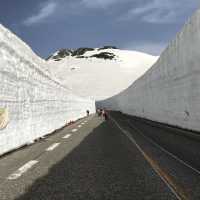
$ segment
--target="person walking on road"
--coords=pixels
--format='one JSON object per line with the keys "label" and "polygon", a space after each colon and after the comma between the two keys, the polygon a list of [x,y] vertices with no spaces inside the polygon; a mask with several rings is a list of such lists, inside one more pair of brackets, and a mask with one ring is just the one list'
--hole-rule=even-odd
{"label": "person walking on road", "polygon": [[103,108],[102,114],[104,118],[104,120],[108,120],[108,114],[106,110],[104,109]]}
{"label": "person walking on road", "polygon": [[102,110],[101,109],[97,109],[97,114],[100,118],[102,115]]}

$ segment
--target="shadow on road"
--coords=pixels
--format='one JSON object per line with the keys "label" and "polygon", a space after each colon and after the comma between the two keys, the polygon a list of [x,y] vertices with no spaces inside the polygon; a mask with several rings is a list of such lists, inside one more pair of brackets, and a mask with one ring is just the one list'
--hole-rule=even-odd
{"label": "shadow on road", "polygon": [[147,199],[158,200],[167,199],[175,199],[160,179],[156,176],[151,168],[138,151],[134,148],[130,151],[125,146],[120,131],[110,122],[105,122],[96,128],[86,137],[82,143],[78,146],[60,162],[52,167],[47,175],[39,179],[31,186],[27,189],[25,194],[17,199],[18,200],[80,200],[92,200],[96,199],[101,200],[125,200],[132,199],[136,200]]}

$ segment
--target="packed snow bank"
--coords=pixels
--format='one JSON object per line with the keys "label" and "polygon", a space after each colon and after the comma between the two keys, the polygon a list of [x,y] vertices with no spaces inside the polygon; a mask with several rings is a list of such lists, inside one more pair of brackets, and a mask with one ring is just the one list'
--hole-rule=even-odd
{"label": "packed snow bank", "polygon": [[96,103],[100,106],[106,107],[113,110],[119,110],[126,113],[156,121],[173,125],[192,130],[200,131],[200,10],[198,10],[191,19],[184,27],[181,33],[178,34],[175,40],[171,42],[167,49],[163,53],[156,64],[132,85],[125,91],[109,99]]}
{"label": "packed snow bank", "polygon": [[[86,116],[86,110],[89,109],[91,113],[95,111],[94,101],[76,96],[67,88],[63,86],[48,72],[48,68],[45,61],[44,61],[34,54],[30,48],[7,29],[0,25],[0,92],[1,90],[0,99],[0,110],[8,112],[2,112],[2,115],[0,116],[3,130],[0,130],[0,155],[17,148],[23,145],[31,142],[35,139],[50,133],[63,126],[68,122]],[[5,128],[6,120],[8,124]]]}
{"label": "packed snow bank", "polygon": [[[142,75],[157,61],[158,57],[152,56],[147,54],[134,51],[128,51],[116,49],[92,49],[87,48],[83,49],[80,49],[81,56],[71,56],[70,51],[72,50],[65,50],[57,51],[54,55],[53,53],[54,58],[50,57],[47,62],[49,65],[49,69],[63,84],[67,86],[78,94],[84,96],[92,98],[96,100],[102,100],[112,96],[124,90],[132,84],[134,80],[138,78]],[[112,59],[97,58],[92,56],[100,57],[99,55],[104,56],[110,56]],[[58,56],[60,53],[60,57]]]}

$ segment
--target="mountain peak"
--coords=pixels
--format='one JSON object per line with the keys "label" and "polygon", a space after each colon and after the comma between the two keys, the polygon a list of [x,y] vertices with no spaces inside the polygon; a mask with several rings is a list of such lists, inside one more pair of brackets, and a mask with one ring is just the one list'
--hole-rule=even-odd
{"label": "mountain peak", "polygon": [[[100,48],[97,48],[83,47],[76,49],[61,49],[57,51],[52,55],[51,55],[45,60],[49,61],[50,60],[59,61],[66,57],[70,56],[78,58],[84,58],[95,57],[101,59],[112,59],[116,56],[114,54],[110,52],[106,52],[106,50],[118,49],[117,47],[113,46],[104,46]],[[92,52],[93,51],[95,53],[89,56],[84,56],[84,54],[88,52]],[[95,52],[98,51],[103,51],[101,50],[105,50],[105,52]]]}

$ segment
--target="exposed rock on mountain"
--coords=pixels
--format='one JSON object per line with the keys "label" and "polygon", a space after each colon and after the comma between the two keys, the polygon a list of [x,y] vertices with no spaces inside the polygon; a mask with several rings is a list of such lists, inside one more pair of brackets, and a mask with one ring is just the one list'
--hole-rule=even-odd
{"label": "exposed rock on mountain", "polygon": [[84,54],[88,51],[94,51],[94,48],[78,48],[78,49],[73,51],[72,56],[82,56]]}
{"label": "exposed rock on mountain", "polygon": [[59,61],[66,57],[72,56],[73,57],[80,58],[84,58],[95,57],[101,59],[112,59],[116,56],[115,55],[108,52],[100,52],[102,53],[97,52],[96,54],[89,56],[85,56],[84,54],[90,51],[94,52],[95,50],[99,51],[103,50],[116,49],[118,48],[114,46],[105,46],[101,48],[92,48],[84,47],[73,50],[71,49],[62,49],[56,52],[52,55],[47,58],[46,60],[50,60]]}
{"label": "exposed rock on mountain", "polygon": [[61,49],[55,53],[47,58],[46,60],[54,59],[56,61],[62,60],[61,59],[66,57],[72,55],[73,51],[74,50],[68,49]]}
{"label": "exposed rock on mountain", "polygon": [[110,59],[111,60],[115,58],[115,55],[113,53],[105,52],[100,52],[102,53],[92,55],[91,57],[99,58],[106,59]]}

